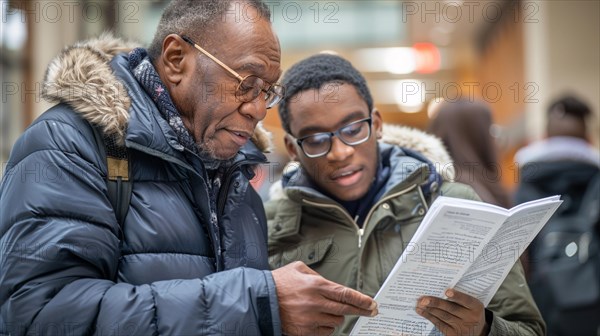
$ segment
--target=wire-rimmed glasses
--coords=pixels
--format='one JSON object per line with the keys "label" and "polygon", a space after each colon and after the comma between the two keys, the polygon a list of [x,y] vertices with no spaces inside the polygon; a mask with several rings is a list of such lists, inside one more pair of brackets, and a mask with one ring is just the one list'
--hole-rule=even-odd
{"label": "wire-rimmed glasses", "polygon": [[239,82],[234,95],[242,102],[250,102],[257,98],[261,92],[265,93],[266,108],[269,109],[279,103],[284,96],[285,92],[284,87],[278,83],[272,84],[255,75],[248,75],[243,77],[238,73],[219,60],[211,54],[195,43],[192,39],[185,35],[180,35],[182,39],[194,47],[219,65],[235,77]]}

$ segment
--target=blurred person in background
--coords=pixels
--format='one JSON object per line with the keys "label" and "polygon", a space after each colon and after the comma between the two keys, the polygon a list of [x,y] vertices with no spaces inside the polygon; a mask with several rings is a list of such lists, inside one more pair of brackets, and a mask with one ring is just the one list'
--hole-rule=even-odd
{"label": "blurred person in background", "polygon": [[[300,262],[270,272],[267,256],[267,229],[263,203],[249,183],[251,166],[265,162],[258,123],[285,93],[277,81],[280,75],[280,44],[271,27],[269,8],[261,1],[171,1],[163,14],[153,41],[147,50],[107,35],[66,48],[48,67],[44,87],[45,97],[58,103],[29,126],[13,147],[0,190],[0,335],[222,335],[330,334],[346,314],[371,316],[376,314],[376,303],[366,295],[324,279]],[[132,180],[130,198],[113,205],[106,175],[123,171],[122,179]],[[103,141],[107,152],[118,147],[118,156],[108,158],[101,153]],[[242,10],[254,20],[238,20],[234,12]],[[123,204],[127,210],[124,217],[118,215]],[[112,165],[117,160],[125,165]]]}
{"label": "blurred person in background", "polygon": [[553,101],[547,111],[547,137],[523,148],[516,153],[515,160],[520,168],[520,181],[514,196],[516,204],[558,194],[564,202],[528,248],[528,280],[535,299],[547,323],[549,335],[600,335],[600,152],[587,141],[587,118],[591,117],[591,110],[587,104],[575,96],[567,95]]}
{"label": "blurred person in background", "polygon": [[[290,68],[281,82],[286,86],[286,95],[279,105],[279,114],[286,134],[284,140],[288,154],[296,162],[285,169],[282,181],[274,186],[271,199],[266,205],[269,229],[269,250],[271,267],[276,268],[300,260],[328,279],[356,289],[370,296],[375,295],[418,228],[429,206],[438,195],[478,200],[476,193],[468,185],[446,181],[452,178],[440,171],[451,161],[439,139],[418,130],[384,124],[380,113],[374,106],[372,97],[363,76],[346,60],[336,55],[318,54],[301,61]],[[521,265],[518,260],[486,309],[476,298],[449,288],[453,296],[447,299],[425,296],[414,302],[414,309],[447,335],[544,335],[545,326],[528,289]],[[356,317],[349,316],[337,333],[348,334],[356,321]]]}
{"label": "blurred person in background", "polygon": [[493,123],[491,111],[486,103],[476,100],[461,99],[457,101],[443,101],[435,108],[427,130],[432,134],[438,136],[448,150],[453,162],[455,173],[455,180],[471,186],[481,198],[485,202],[508,208],[511,206],[510,196],[501,182],[502,171],[498,159],[498,153],[495,140],[491,135],[490,130]]}
{"label": "blurred person in background", "polygon": [[587,122],[592,116],[591,110],[585,102],[573,95],[567,95],[556,100],[551,104],[547,111],[546,138],[531,144],[519,150],[515,156],[515,161],[522,167],[530,163],[540,162],[544,163],[557,164],[561,162],[569,162],[575,167],[587,167],[592,171],[600,166],[600,150],[591,145],[587,136]]}

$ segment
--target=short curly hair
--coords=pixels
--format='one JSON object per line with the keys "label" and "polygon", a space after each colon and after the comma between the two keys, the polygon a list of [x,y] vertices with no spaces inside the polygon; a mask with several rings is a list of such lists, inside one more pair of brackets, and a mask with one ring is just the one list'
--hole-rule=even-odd
{"label": "short curly hair", "polygon": [[290,126],[291,120],[289,106],[290,103],[298,93],[313,89],[319,89],[325,84],[333,82],[341,82],[350,84],[354,86],[359,94],[367,104],[370,112],[373,108],[373,100],[365,79],[357,69],[347,60],[339,56],[330,54],[318,54],[307,58],[293,65],[286,73],[281,82],[285,89],[286,95],[279,104],[278,112],[281,120],[282,126],[286,132],[291,133]]}
{"label": "short curly hair", "polygon": [[[162,44],[164,40],[169,34],[178,33],[185,33],[189,34],[200,43],[206,42],[211,36],[206,36],[201,33],[210,30],[211,25],[223,20],[222,15],[229,15],[227,12],[233,0],[175,0],[170,2],[163,12],[154,37],[148,49],[148,54],[152,60],[156,60],[160,55],[162,51]],[[243,19],[248,6],[252,6],[260,13],[260,18],[265,20],[270,21],[271,15],[269,7],[260,0],[244,0],[240,2],[239,13],[232,13],[236,20]],[[245,19],[257,20],[253,17]]]}

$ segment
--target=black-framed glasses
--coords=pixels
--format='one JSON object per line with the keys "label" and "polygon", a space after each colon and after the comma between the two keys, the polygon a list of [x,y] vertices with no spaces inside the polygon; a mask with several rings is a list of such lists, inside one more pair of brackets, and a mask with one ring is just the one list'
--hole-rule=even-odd
{"label": "black-framed glasses", "polygon": [[235,95],[241,102],[250,102],[254,100],[259,96],[261,92],[265,93],[264,98],[266,102],[266,108],[269,109],[273,107],[283,99],[285,92],[284,87],[278,83],[272,84],[255,75],[248,75],[243,77],[238,73],[219,60],[211,54],[195,43],[192,39],[185,35],[180,35],[182,39],[194,47],[219,65],[235,77],[240,82],[236,88]]}
{"label": "black-framed glasses", "polygon": [[352,122],[344,126],[333,132],[322,132],[313,134],[296,139],[297,144],[300,146],[306,156],[310,158],[316,158],[328,154],[332,146],[332,137],[335,136],[346,145],[355,146],[365,142],[370,138],[371,132],[371,126],[372,118],[369,117]]}

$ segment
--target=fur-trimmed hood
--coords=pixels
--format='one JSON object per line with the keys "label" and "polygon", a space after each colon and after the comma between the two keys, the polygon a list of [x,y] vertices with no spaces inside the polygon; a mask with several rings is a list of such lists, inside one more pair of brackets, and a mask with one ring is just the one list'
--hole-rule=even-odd
{"label": "fur-trimmed hood", "polygon": [[[451,158],[441,140],[437,137],[433,135],[417,129],[405,126],[400,126],[388,124],[384,124],[382,132],[382,142],[416,151],[420,153],[428,159],[434,166],[437,173],[441,175],[444,181],[454,181],[455,177],[455,169]],[[276,181],[269,190],[269,199],[275,199],[286,198],[281,181]]]}
{"label": "fur-trimmed hood", "polygon": [[[112,58],[120,53],[126,53],[141,45],[136,43],[117,38],[108,33],[106,33],[97,38],[77,43],[62,50],[60,54],[51,61],[46,71],[43,86],[43,95],[45,99],[55,103],[66,103],[89,122],[99,127],[106,135],[116,135],[118,141],[124,143],[127,130],[131,100],[125,87],[115,75],[110,65]],[[252,140],[261,151],[268,152],[271,148],[271,135],[259,124],[255,130]]]}
{"label": "fur-trimmed hood", "polygon": [[383,134],[381,141],[386,143],[413,150],[419,152],[435,165],[436,170],[442,177],[446,181],[453,181],[455,177],[455,171],[452,159],[441,140],[437,137],[433,135],[417,129],[405,126],[400,126],[388,124],[384,124],[382,132]]}

